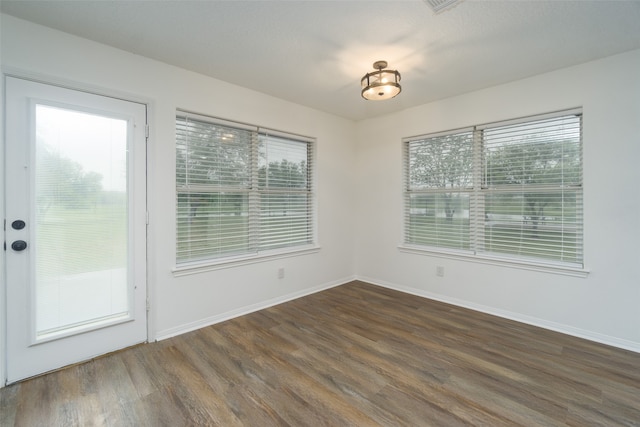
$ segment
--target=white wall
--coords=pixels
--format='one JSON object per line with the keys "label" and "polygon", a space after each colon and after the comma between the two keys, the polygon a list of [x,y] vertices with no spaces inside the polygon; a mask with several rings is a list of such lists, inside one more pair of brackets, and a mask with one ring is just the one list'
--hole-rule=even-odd
{"label": "white wall", "polygon": [[[425,105],[381,118],[359,122],[357,175],[359,228],[356,239],[356,273],[359,278],[390,287],[462,305],[623,347],[640,351],[640,189],[640,50]],[[401,137],[410,136],[571,108],[583,106],[584,130],[584,172],[585,264],[590,273],[585,279],[459,260],[403,253],[397,249],[402,239],[402,166]],[[436,277],[437,265],[445,267],[445,277]]]}
{"label": "white wall", "polygon": [[[354,272],[353,252],[354,228],[350,213],[354,210],[353,167],[355,160],[355,126],[354,122],[284,101],[236,86],[17,19],[2,14],[2,71],[31,74],[58,82],[68,82],[72,85],[150,102],[150,140],[148,152],[149,167],[148,178],[150,223],[149,232],[149,290],[151,297],[151,339],[175,334],[270,304],[351,280]],[[317,138],[317,170],[318,238],[321,249],[316,253],[175,278],[171,270],[175,265],[175,116],[176,107],[201,113],[310,136]],[[280,267],[285,268],[285,279],[278,279],[277,273]]]}

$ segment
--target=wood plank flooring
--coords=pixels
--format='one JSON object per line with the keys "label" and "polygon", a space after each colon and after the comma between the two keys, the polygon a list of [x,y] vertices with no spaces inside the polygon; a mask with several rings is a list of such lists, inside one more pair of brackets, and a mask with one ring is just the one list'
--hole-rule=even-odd
{"label": "wood plank flooring", "polygon": [[618,349],[359,282],[354,282],[164,341],[138,346],[1,389],[0,426],[7,426],[311,426],[640,426],[640,354]]}

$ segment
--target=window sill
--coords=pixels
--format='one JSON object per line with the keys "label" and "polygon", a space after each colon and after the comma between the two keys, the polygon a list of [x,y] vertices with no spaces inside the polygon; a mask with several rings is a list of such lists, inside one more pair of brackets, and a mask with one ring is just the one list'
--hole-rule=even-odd
{"label": "window sill", "polygon": [[222,259],[188,263],[174,267],[172,270],[174,277],[178,277],[230,268],[264,262],[272,260],[305,255],[319,252],[321,248],[316,245],[310,245],[299,248],[289,248],[284,250],[272,251],[260,254],[251,254],[234,257],[230,257]]}
{"label": "window sill", "polygon": [[479,255],[469,252],[441,249],[434,249],[410,245],[400,245],[398,248],[401,252],[429,256],[475,262],[478,263],[541,272],[570,276],[575,277],[586,278],[591,271],[574,265],[550,262],[548,263],[485,255]]}

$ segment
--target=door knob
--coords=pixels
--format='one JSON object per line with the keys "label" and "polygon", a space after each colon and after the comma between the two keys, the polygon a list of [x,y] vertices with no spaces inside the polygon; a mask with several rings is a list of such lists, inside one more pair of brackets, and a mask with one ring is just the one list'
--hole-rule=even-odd
{"label": "door knob", "polygon": [[16,230],[22,230],[26,225],[24,221],[20,220],[16,220],[12,222],[12,228]]}
{"label": "door knob", "polygon": [[27,248],[27,244],[25,241],[21,240],[16,240],[18,241],[14,241],[11,245],[11,248],[15,251],[22,251]]}

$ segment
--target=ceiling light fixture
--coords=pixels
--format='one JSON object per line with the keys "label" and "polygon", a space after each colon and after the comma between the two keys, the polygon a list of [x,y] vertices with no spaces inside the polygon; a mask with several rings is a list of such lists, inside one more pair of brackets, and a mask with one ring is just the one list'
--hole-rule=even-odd
{"label": "ceiling light fixture", "polygon": [[386,69],[388,63],[385,61],[378,61],[373,64],[373,68],[378,70],[366,74],[361,80],[361,85],[362,89],[361,93],[362,97],[368,100],[385,100],[390,99],[398,95],[401,91],[401,86],[399,82],[401,78],[399,71]]}

